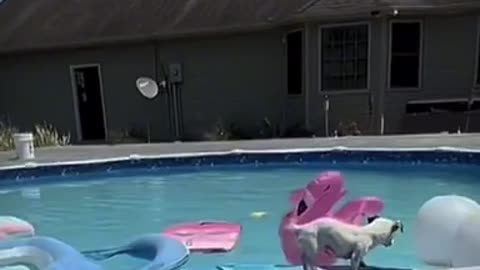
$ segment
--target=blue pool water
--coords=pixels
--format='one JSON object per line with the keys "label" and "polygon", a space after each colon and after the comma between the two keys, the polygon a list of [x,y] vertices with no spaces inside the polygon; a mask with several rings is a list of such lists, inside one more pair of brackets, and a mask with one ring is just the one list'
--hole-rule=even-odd
{"label": "blue pool water", "polygon": [[[477,178],[480,173],[478,167],[463,165],[428,165],[416,166],[387,164],[377,165],[350,165],[317,163],[308,165],[254,166],[202,169],[176,169],[168,173],[151,170],[134,170],[69,177],[48,177],[35,183],[19,186],[0,186],[0,214],[5,215],[14,215],[32,222],[40,234],[56,237],[79,249],[89,249],[121,244],[136,235],[148,232],[159,232],[171,224],[204,219],[224,220],[242,223],[244,229],[239,246],[232,253],[220,255],[193,255],[186,265],[188,269],[214,269],[215,265],[230,263],[285,263],[280,247],[277,233],[279,221],[288,207],[288,196],[290,191],[303,186],[325,170],[338,170],[345,174],[349,199],[360,196],[377,196],[384,199],[386,204],[385,215],[404,220],[406,231],[391,249],[379,248],[366,258],[367,263],[379,266],[417,267],[421,265],[416,259],[413,252],[411,227],[416,212],[423,202],[435,195],[455,193],[480,201],[480,182]],[[143,262],[120,257],[104,263],[107,269],[131,269]],[[269,215],[262,219],[252,219],[249,214],[254,211],[266,211]]]}

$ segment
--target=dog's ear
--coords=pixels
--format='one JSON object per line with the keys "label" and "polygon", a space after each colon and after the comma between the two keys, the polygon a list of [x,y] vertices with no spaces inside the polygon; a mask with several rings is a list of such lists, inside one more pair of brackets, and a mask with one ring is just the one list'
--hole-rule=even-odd
{"label": "dog's ear", "polygon": [[390,234],[392,234],[399,230],[402,234],[404,230],[403,225],[403,223],[399,221],[398,221],[393,224],[395,225],[392,225],[391,229]]}
{"label": "dog's ear", "polygon": [[377,215],[373,215],[375,216],[367,217],[367,223],[370,224],[371,223],[378,218],[380,217]]}

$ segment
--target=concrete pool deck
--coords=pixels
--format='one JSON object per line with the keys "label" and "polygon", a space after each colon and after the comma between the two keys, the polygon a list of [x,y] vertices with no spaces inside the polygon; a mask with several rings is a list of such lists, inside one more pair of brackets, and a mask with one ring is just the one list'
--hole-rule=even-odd
{"label": "concrete pool deck", "polygon": [[[236,149],[251,150],[285,149],[306,148],[325,148],[339,146],[355,148],[420,148],[449,147],[466,148],[480,150],[480,133],[473,134],[436,134],[414,135],[376,136],[368,136],[329,138],[272,139],[266,140],[231,141],[203,142],[193,142],[138,144],[94,145],[75,145],[59,147],[36,148],[34,162],[40,164],[53,162],[82,161],[92,159],[101,159],[127,157],[133,154],[146,155],[152,155],[227,151]],[[25,164],[25,161],[18,161],[14,151],[0,152],[0,168],[10,166]]]}

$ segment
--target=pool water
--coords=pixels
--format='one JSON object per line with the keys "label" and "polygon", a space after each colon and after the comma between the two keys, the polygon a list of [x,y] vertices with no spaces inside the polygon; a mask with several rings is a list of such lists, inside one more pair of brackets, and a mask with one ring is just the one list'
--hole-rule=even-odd
{"label": "pool water", "polygon": [[[227,263],[285,263],[277,234],[279,221],[289,206],[288,201],[289,192],[303,186],[325,170],[339,170],[345,175],[348,192],[346,200],[361,196],[377,196],[384,199],[386,204],[385,215],[403,220],[406,231],[391,248],[379,248],[367,256],[366,263],[378,266],[410,267],[417,268],[421,266],[414,256],[411,228],[416,212],[423,202],[436,195],[454,193],[467,196],[480,201],[480,182],[477,178],[480,171],[477,167],[459,166],[417,166],[384,164],[380,165],[310,164],[254,167],[238,167],[212,168],[207,170],[189,169],[178,169],[168,173],[149,170],[124,171],[72,177],[63,179],[47,178],[47,184],[30,184],[26,186],[0,186],[0,214],[17,216],[33,223],[39,234],[56,237],[80,250],[108,247],[122,244],[136,235],[148,232],[160,232],[165,228],[176,223],[208,219],[238,222],[243,225],[243,233],[239,245],[233,252],[220,255],[193,255],[186,265],[188,269],[214,269],[215,265]],[[144,262],[122,257],[104,262],[106,269],[131,269]],[[264,211],[269,214],[261,219],[250,218],[250,212]]]}

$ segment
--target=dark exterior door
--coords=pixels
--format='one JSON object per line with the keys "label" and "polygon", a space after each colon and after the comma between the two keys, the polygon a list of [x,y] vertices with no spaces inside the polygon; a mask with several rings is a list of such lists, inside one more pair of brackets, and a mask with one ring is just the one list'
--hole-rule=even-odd
{"label": "dark exterior door", "polygon": [[77,105],[80,123],[81,139],[85,141],[102,140],[106,140],[105,127],[105,123],[103,109],[103,105],[99,66],[90,66],[88,67],[81,67],[73,69],[77,99]]}

